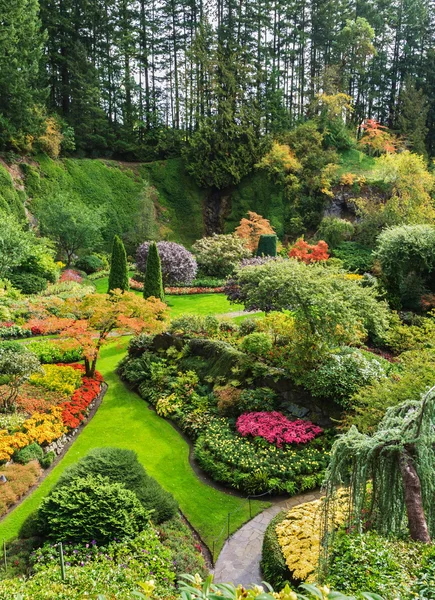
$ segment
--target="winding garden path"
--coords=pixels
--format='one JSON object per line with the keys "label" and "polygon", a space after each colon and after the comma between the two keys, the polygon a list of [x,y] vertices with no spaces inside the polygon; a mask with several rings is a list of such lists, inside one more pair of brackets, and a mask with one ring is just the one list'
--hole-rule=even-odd
{"label": "winding garden path", "polygon": [[313,492],[295,496],[289,499],[274,502],[272,506],[256,516],[242,527],[227,540],[216,562],[214,573],[214,582],[221,583],[231,581],[246,587],[252,584],[260,584],[262,580],[260,565],[263,540],[266,529],[271,520],[282,510],[288,510],[294,506],[315,500],[321,496],[320,492]]}

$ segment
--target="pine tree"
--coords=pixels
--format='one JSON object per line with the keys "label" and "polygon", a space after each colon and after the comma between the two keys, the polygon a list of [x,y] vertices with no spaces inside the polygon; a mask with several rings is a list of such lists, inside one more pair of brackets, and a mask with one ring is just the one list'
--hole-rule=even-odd
{"label": "pine tree", "polygon": [[405,136],[412,151],[426,156],[426,151],[425,142],[428,131],[426,124],[429,108],[427,97],[423,93],[422,89],[417,89],[415,83],[411,78],[407,78],[405,84],[400,93],[397,118],[397,127],[400,133]]}
{"label": "pine tree", "polygon": [[41,25],[38,13],[39,7],[37,0],[15,0],[11,2],[0,0],[0,147],[7,148],[13,145],[14,149],[27,151],[32,137],[36,137],[41,130],[41,108],[45,98],[45,90],[38,88],[39,67],[42,54],[42,48],[44,37],[41,31]]}
{"label": "pine tree", "polygon": [[156,243],[154,242],[150,245],[147,259],[144,286],[144,298],[146,299],[152,296],[161,300],[164,300],[164,292],[163,288],[161,264]]}
{"label": "pine tree", "polygon": [[115,235],[114,237],[109,278],[109,283],[108,292],[115,289],[120,289],[123,291],[129,290],[129,283],[127,261],[126,251],[123,243],[119,236]]}

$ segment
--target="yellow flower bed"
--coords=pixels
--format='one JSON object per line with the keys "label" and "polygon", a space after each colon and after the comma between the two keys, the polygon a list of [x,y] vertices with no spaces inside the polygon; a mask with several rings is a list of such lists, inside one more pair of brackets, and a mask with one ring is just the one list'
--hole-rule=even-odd
{"label": "yellow flower bed", "polygon": [[40,444],[49,443],[59,438],[67,429],[63,424],[61,407],[52,407],[50,413],[34,413],[32,417],[24,422],[22,432],[9,433],[7,430],[0,430],[0,461],[10,460],[15,451],[20,449],[34,442]]}
{"label": "yellow flower bed", "polygon": [[[315,581],[316,571],[320,556],[320,544],[323,497],[321,499],[296,506],[289,511],[285,520],[279,523],[276,528],[277,538],[288,567],[294,578],[301,581],[311,582]],[[348,493],[345,489],[338,492],[337,507],[333,527],[337,528],[345,522],[347,514]]]}
{"label": "yellow flower bed", "polygon": [[42,387],[49,390],[58,392],[64,395],[68,396],[72,395],[77,388],[82,384],[82,373],[78,370],[68,366],[50,365],[43,365],[44,374],[36,374],[31,376],[30,381],[31,383]]}

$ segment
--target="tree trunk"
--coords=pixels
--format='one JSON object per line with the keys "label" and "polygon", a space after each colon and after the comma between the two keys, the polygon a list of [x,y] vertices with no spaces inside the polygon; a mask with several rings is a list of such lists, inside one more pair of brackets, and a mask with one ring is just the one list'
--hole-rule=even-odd
{"label": "tree trunk", "polygon": [[431,541],[429,534],[423,506],[421,490],[421,485],[419,477],[415,468],[414,461],[410,453],[405,449],[399,459],[400,468],[404,486],[405,503],[407,512],[410,535],[413,540],[425,543],[430,543]]}

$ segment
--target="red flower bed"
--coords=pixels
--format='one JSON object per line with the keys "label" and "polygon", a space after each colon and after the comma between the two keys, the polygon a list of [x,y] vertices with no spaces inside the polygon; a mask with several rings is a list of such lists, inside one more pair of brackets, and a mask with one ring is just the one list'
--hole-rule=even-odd
{"label": "red flower bed", "polygon": [[245,437],[249,435],[262,437],[270,443],[280,447],[284,444],[303,444],[307,443],[323,432],[322,428],[315,425],[311,421],[297,420],[291,421],[285,417],[282,413],[275,411],[273,412],[258,412],[246,413],[240,416],[237,420],[236,426],[239,433]]}
{"label": "red flower bed", "polygon": [[[165,293],[169,295],[190,295],[194,294],[215,293],[220,293],[224,292],[224,287],[165,287]],[[133,279],[130,279],[130,289],[138,291],[143,291],[143,283]]]}
{"label": "red flower bed", "polygon": [[[72,429],[76,428],[84,419],[88,408],[92,401],[97,397],[101,389],[102,375],[96,371],[94,379],[83,376],[82,380],[82,384],[73,394],[70,400],[61,403],[60,405],[63,409],[62,414],[64,425]],[[83,365],[79,364],[71,364],[70,366],[84,373],[85,369]]]}

